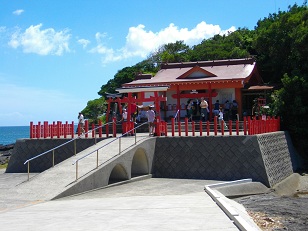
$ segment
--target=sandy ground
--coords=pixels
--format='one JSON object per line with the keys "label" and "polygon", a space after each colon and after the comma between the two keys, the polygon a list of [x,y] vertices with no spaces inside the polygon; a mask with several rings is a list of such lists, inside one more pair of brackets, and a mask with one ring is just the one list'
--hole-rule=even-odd
{"label": "sandy ground", "polygon": [[294,196],[278,196],[273,192],[269,193],[243,197],[235,199],[234,200],[244,206],[250,215],[262,230],[268,231],[269,230],[281,230],[304,231],[308,231],[308,175],[304,175],[306,176],[301,177],[301,182],[300,187],[297,191]]}

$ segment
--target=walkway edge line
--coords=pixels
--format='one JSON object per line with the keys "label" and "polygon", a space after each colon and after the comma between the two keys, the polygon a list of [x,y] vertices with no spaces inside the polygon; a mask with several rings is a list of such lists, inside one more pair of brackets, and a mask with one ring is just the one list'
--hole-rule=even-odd
{"label": "walkway edge line", "polygon": [[256,229],[258,228],[252,226],[242,217],[239,214],[234,208],[225,201],[226,197],[221,193],[217,190],[214,189],[216,188],[226,186],[237,185],[245,183],[252,182],[252,179],[241,179],[243,180],[239,180],[227,182],[218,183],[205,186],[205,191],[218,205],[222,210],[226,213],[230,220],[232,220],[238,228],[242,231],[251,231],[255,230],[258,231],[261,229]]}

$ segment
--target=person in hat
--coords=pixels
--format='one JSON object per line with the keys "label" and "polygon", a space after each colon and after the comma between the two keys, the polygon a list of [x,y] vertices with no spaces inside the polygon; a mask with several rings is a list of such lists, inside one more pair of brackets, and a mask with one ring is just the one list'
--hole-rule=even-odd
{"label": "person in hat", "polygon": [[85,122],[83,114],[80,112],[79,111],[78,119],[78,123],[80,127],[82,133],[86,132],[85,131],[84,128]]}
{"label": "person in hat", "polygon": [[127,116],[128,118],[127,114],[128,115],[126,108],[124,108],[122,114],[121,122],[126,122],[127,120]]}

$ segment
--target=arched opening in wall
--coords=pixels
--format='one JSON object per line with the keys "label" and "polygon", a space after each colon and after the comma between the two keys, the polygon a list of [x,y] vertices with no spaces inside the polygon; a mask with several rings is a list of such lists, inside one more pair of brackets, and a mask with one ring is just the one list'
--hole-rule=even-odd
{"label": "arched opening in wall", "polygon": [[120,164],[117,164],[113,169],[111,172],[109,179],[108,184],[111,184],[123,181],[128,180],[128,176],[126,171],[124,167]]}
{"label": "arched opening in wall", "polygon": [[143,175],[149,174],[149,165],[145,150],[141,148],[137,149],[134,155],[132,162],[131,174],[132,178],[135,177]]}

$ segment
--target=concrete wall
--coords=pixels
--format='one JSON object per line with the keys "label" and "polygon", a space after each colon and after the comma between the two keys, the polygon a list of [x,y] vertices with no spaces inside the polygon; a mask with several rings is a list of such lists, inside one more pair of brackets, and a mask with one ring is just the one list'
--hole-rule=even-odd
{"label": "concrete wall", "polygon": [[[105,186],[112,183],[128,180],[135,176],[151,174],[155,177],[164,178],[202,179],[213,180],[224,180],[226,181],[250,178],[254,181],[260,182],[269,187],[271,187],[285,179],[293,173],[290,149],[285,132],[276,132],[274,133],[250,136],[221,136],[199,137],[157,137],[148,139],[125,151],[98,168],[98,169],[83,177],[62,192],[59,197],[66,196]],[[17,142],[6,172],[26,172],[28,167],[22,164],[28,159],[47,150],[67,141],[63,139],[47,140],[22,140]],[[46,157],[41,157],[31,163],[30,168],[31,172],[40,172],[51,166],[52,162],[52,157],[49,153]],[[55,162],[58,163],[67,158],[73,155],[73,144],[56,152]],[[79,139],[77,145],[77,153],[95,143],[93,139]]]}
{"label": "concrete wall", "polygon": [[221,136],[199,137],[167,137],[162,138],[158,137],[156,143],[153,170],[152,174],[156,177],[165,178],[208,179],[209,180],[226,180],[226,181],[250,178],[254,181],[258,181],[269,187],[274,185],[293,173],[291,160],[284,132],[273,133],[254,136]]}
{"label": "concrete wall", "polygon": [[155,145],[156,139],[152,138],[144,141],[137,145],[130,148],[101,166],[94,172],[80,179],[56,197],[54,199],[72,195],[99,188],[107,186],[111,183],[119,182],[132,179],[132,177],[142,175],[147,175],[152,172],[153,160],[155,149]]}
{"label": "concrete wall", "polygon": [[[5,173],[27,173],[27,165],[24,165],[24,162],[29,159],[44,152],[56,147],[70,140],[71,139],[21,139],[16,141],[8,166]],[[42,172],[51,167],[52,167],[52,152],[49,153],[34,160],[30,162],[30,172]],[[66,145],[55,150],[55,165],[70,157],[74,155],[74,142]],[[95,144],[95,139],[91,138],[85,139],[76,139],[76,147],[77,153]],[[98,142],[106,138],[97,138],[97,142]]]}

